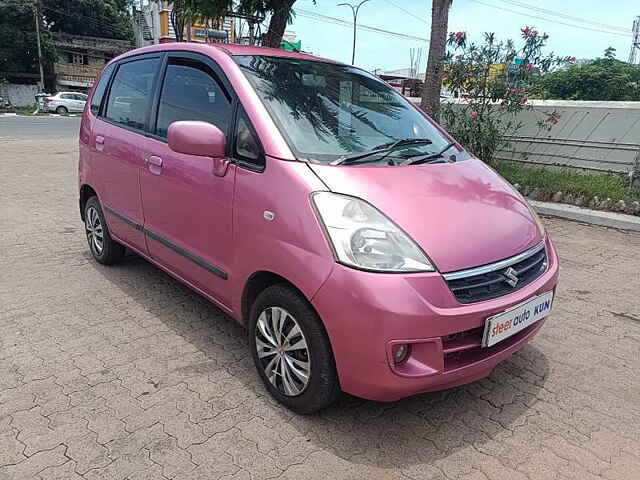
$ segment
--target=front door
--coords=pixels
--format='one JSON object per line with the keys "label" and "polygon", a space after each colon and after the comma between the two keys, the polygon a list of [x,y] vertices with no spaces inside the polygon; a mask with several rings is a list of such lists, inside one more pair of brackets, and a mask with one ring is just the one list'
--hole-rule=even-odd
{"label": "front door", "polygon": [[160,55],[143,58],[139,58],[120,64],[115,73],[104,110],[95,122],[92,138],[93,166],[96,170],[96,176],[101,182],[98,189],[102,206],[111,232],[114,236],[142,252],[146,252],[146,246],[142,228],[144,221],[140,192],[140,173],[145,161],[141,145],[144,141],[154,86],[160,64]]}
{"label": "front door", "polygon": [[228,135],[233,111],[231,94],[221,81],[223,75],[211,60],[197,55],[177,52],[169,54],[157,104],[157,115],[153,115],[151,130],[153,138],[147,140],[143,154],[147,162],[141,174],[141,188],[145,217],[144,229],[150,256],[194,286],[213,297],[225,306],[229,305],[228,278],[232,252],[232,206],[236,166],[230,165],[224,176],[215,176],[212,158],[180,154],[169,149],[166,140],[168,127],[173,121],[198,120],[214,124]]}

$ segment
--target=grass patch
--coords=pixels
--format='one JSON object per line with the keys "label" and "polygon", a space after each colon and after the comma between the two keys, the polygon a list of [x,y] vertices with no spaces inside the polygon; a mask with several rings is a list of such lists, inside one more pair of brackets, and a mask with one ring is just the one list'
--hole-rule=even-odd
{"label": "grass patch", "polygon": [[[19,115],[32,115],[36,109],[35,105],[32,105],[24,107],[13,107],[6,109],[0,108],[0,113],[15,113]],[[48,112],[40,111],[37,115],[48,115]]]}
{"label": "grass patch", "polygon": [[640,190],[631,187],[627,177],[621,174],[607,173],[583,173],[575,169],[563,168],[548,168],[536,166],[532,166],[518,162],[500,160],[495,162],[494,168],[512,184],[517,183],[524,187],[537,188],[549,194],[553,194],[559,191],[580,195],[590,198],[597,196],[601,199],[609,198],[614,202],[621,200],[627,202],[640,201]]}

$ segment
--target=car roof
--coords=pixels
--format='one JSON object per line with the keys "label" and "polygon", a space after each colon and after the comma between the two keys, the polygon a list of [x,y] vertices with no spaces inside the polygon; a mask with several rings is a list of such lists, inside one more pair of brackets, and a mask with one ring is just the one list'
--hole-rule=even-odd
{"label": "car roof", "polygon": [[170,42],[172,43],[157,44],[129,51],[117,58],[123,58],[139,54],[156,52],[160,51],[183,50],[198,52],[206,54],[208,49],[214,49],[232,56],[248,55],[278,57],[295,58],[330,63],[341,64],[341,62],[316,56],[302,52],[295,52],[274,48],[262,47],[246,45],[218,43],[213,44],[197,42]]}

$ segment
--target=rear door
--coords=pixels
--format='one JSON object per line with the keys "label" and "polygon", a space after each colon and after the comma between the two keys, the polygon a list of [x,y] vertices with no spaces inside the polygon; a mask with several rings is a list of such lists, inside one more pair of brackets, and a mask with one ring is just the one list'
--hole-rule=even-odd
{"label": "rear door", "polygon": [[75,103],[75,95],[71,93],[62,93],[59,97],[59,103],[60,105],[65,107],[69,112],[75,111],[76,106]]}
{"label": "rear door", "polygon": [[146,246],[142,228],[144,220],[140,195],[140,172],[144,165],[143,146],[149,120],[149,113],[162,56],[158,54],[128,58],[120,63],[112,77],[108,90],[108,96],[102,107],[93,129],[91,143],[95,176],[100,181],[98,194],[111,232],[114,236],[141,252],[146,253]]}
{"label": "rear door", "polygon": [[183,52],[168,53],[160,88],[149,140],[143,153],[148,163],[142,171],[141,187],[148,247],[150,256],[167,267],[179,276],[225,305],[229,305],[227,281],[232,252],[232,205],[236,165],[230,165],[223,177],[214,175],[212,158],[176,153],[169,148],[166,138],[168,128],[171,123],[182,120],[196,120],[208,122],[217,126],[229,137],[234,102],[230,87],[219,68],[209,57]]}

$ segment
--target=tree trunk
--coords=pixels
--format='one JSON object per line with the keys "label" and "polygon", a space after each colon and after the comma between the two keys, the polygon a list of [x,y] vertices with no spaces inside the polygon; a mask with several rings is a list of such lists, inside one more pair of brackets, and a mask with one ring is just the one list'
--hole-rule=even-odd
{"label": "tree trunk", "polygon": [[422,94],[421,105],[431,116],[436,115],[440,105],[440,97],[442,82],[442,73],[448,33],[448,16],[451,0],[432,0],[432,18],[430,38],[429,53],[424,86]]}
{"label": "tree trunk", "polygon": [[287,25],[291,9],[296,0],[282,0],[278,8],[273,11],[269,24],[269,27],[264,39],[263,46],[275,48],[279,48]]}

